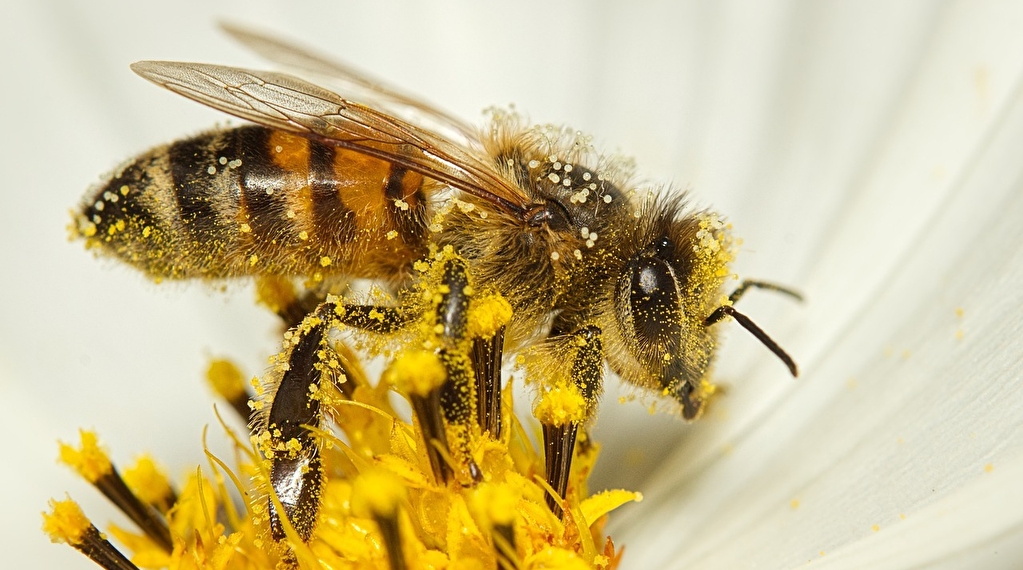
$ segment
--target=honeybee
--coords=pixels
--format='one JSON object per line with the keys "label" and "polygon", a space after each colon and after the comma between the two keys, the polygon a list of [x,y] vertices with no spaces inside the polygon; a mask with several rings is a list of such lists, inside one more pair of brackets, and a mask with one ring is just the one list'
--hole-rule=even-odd
{"label": "honeybee", "polygon": [[[714,212],[689,208],[684,192],[636,187],[628,162],[598,154],[587,138],[570,129],[529,125],[514,112],[493,111],[490,123],[479,130],[332,61],[280,41],[233,27],[228,32],[263,55],[364,95],[368,104],[292,75],[196,63],[144,61],[131,66],[138,75],[176,93],[252,123],[217,129],[152,149],[123,165],[87,196],[74,225],[90,246],[130,263],[154,279],[302,279],[310,292],[278,310],[297,331],[288,371],[271,397],[264,425],[282,428],[275,439],[299,438],[301,453],[274,455],[275,489],[295,526],[315,510],[316,474],[295,485],[318,462],[316,447],[304,429],[318,421],[318,406],[307,397],[309,384],[321,377],[312,355],[333,323],[387,333],[399,330],[424,311],[431,313],[439,339],[431,345],[444,359],[449,374],[439,398],[443,419],[433,431],[436,440],[444,440],[444,425],[476,422],[484,434],[500,432],[500,370],[504,353],[550,349],[548,365],[562,368],[570,388],[583,395],[586,410],[567,427],[542,421],[549,447],[547,478],[555,490],[563,493],[577,428],[592,416],[606,364],[623,380],[674,400],[686,420],[698,417],[712,388],[709,375],[717,341],[716,323],[731,315],[796,373],[796,365],[786,353],[733,305],[751,286],[793,292],[769,284],[747,280],[729,296],[723,292],[733,248],[727,224]],[[398,293],[394,305],[369,307],[326,297],[316,285],[355,278],[376,279]],[[491,332],[477,335],[466,321],[475,301],[486,295],[507,304],[511,316]],[[423,263],[433,263],[438,294],[422,302]],[[434,470],[438,481],[457,479],[441,456]],[[311,324],[301,318],[307,313],[324,317]]]}

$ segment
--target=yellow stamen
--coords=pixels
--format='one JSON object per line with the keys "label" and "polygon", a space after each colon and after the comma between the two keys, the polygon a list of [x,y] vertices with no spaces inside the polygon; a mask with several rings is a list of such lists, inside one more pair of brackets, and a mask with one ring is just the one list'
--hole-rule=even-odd
{"label": "yellow stamen", "polygon": [[108,454],[100,447],[96,433],[88,430],[79,430],[81,446],[77,448],[65,443],[60,442],[60,460],[72,468],[90,483],[94,483],[111,472],[112,468]]}
{"label": "yellow stamen", "polygon": [[49,503],[51,508],[51,513],[43,513],[43,529],[50,537],[51,541],[58,543],[65,543],[75,546],[81,544],[86,533],[93,525],[82,511],[78,504],[70,499],[59,501],[51,499]]}

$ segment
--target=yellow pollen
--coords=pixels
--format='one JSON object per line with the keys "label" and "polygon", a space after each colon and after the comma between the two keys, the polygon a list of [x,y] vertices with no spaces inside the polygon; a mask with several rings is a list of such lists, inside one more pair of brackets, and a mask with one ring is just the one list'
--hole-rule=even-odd
{"label": "yellow pollen", "polygon": [[351,501],[352,511],[358,516],[371,518],[376,517],[385,517],[390,518],[395,516],[399,507],[406,499],[407,491],[401,480],[391,473],[380,468],[372,468],[360,474],[356,479],[353,486]]}
{"label": "yellow pollen", "polygon": [[77,449],[68,444],[60,442],[60,461],[71,467],[90,483],[95,482],[112,471],[112,465],[106,452],[100,447],[96,433],[88,430],[79,430],[81,447]]}
{"label": "yellow pollen", "polygon": [[468,326],[468,335],[488,339],[494,336],[498,330],[509,322],[512,316],[512,307],[501,295],[491,295],[475,301],[469,313]]}
{"label": "yellow pollen", "polygon": [[49,503],[51,508],[51,514],[43,513],[43,530],[49,535],[52,542],[59,543],[63,542],[74,546],[82,544],[84,536],[92,526],[91,522],[86,517],[77,503],[70,499],[59,501],[51,499]]}
{"label": "yellow pollen", "polygon": [[245,394],[245,380],[243,375],[236,365],[229,360],[221,359],[214,359],[210,363],[207,369],[206,378],[215,391],[226,400],[231,401]]}
{"label": "yellow pollen", "polygon": [[148,504],[158,504],[173,494],[169,481],[150,456],[141,456],[135,464],[124,471],[123,476],[124,481],[137,496]]}
{"label": "yellow pollen", "polygon": [[437,355],[433,352],[421,350],[407,351],[399,356],[388,371],[387,378],[389,382],[406,393],[424,396],[441,386],[447,378],[447,371]]}
{"label": "yellow pollen", "polygon": [[542,394],[538,403],[533,411],[535,417],[543,424],[558,426],[573,422],[580,422],[586,419],[589,404],[574,385],[564,384],[552,388]]}

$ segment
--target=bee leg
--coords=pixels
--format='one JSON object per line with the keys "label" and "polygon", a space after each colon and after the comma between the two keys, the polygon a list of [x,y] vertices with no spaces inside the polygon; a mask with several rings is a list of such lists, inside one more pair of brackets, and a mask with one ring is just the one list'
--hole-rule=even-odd
{"label": "bee leg", "polygon": [[[314,312],[323,301],[324,294],[310,290],[299,294],[291,280],[277,276],[263,276],[256,279],[256,297],[258,302],[279,316],[288,330],[299,325],[305,317]],[[252,412],[249,403],[254,400],[254,394],[248,387],[239,370],[229,362],[220,360],[213,362],[207,372],[207,377],[216,392],[226,400],[239,417],[247,423],[251,420]],[[354,387],[352,384],[338,386],[349,398]],[[353,377],[347,370],[343,370],[347,379]]]}
{"label": "bee leg", "polygon": [[[480,387],[476,384],[477,370],[495,380],[496,391],[500,391],[500,365],[504,323],[495,307],[501,303],[487,297],[482,302],[489,317],[486,325],[470,325],[470,298],[472,294],[465,263],[454,257],[443,264],[434,304],[428,311],[427,320],[434,323],[423,351],[410,351],[396,360],[391,369],[392,382],[408,396],[416,419],[424,434],[424,446],[436,484],[445,484],[455,480],[457,466],[464,466],[472,483],[482,481],[482,472],[471,455],[472,422],[480,417],[477,412],[481,405]],[[494,397],[487,393],[484,402],[494,402]],[[499,422],[500,416],[492,413],[489,417]],[[501,405],[498,399],[491,406]]]}
{"label": "bee leg", "polygon": [[279,316],[287,329],[297,326],[304,318],[315,310],[324,299],[325,295],[319,291],[307,290],[301,293],[297,290],[291,279],[279,276],[267,275],[258,277],[255,281],[257,302]]}
{"label": "bee leg", "polygon": [[431,309],[434,325],[431,329],[433,334],[422,350],[409,350],[397,358],[389,371],[393,384],[407,395],[416,419],[423,433],[423,443],[436,485],[444,485],[455,479],[455,464],[462,463],[468,467],[470,477],[474,480],[481,478],[481,472],[472,460],[469,450],[470,421],[473,417],[473,370],[470,362],[467,337],[469,289],[464,262],[454,259],[445,263],[436,303]]}
{"label": "bee leg", "polygon": [[576,350],[570,375],[571,386],[552,388],[543,395],[534,413],[542,424],[545,452],[545,479],[555,495],[548,494],[546,502],[556,515],[561,516],[563,512],[560,504],[568,490],[568,484],[578,431],[593,415],[602,390],[603,368],[603,353],[600,335],[601,331],[598,327],[590,325],[571,333]]}
{"label": "bee leg", "polygon": [[411,321],[411,317],[396,307],[356,304],[344,304],[336,316],[337,320],[341,323],[364,331],[382,334],[393,333],[404,327]]}
{"label": "bee leg", "polygon": [[439,336],[440,346],[439,355],[447,373],[447,379],[441,388],[440,403],[445,419],[451,427],[449,441],[451,450],[455,451],[458,459],[465,462],[472,480],[476,482],[482,481],[482,473],[469,452],[471,422],[476,418],[476,393],[473,366],[470,354],[472,344],[467,333],[469,312],[470,292],[466,264],[456,257],[445,263],[442,279],[443,291],[435,308],[437,325],[440,325]]}
{"label": "bee leg", "polygon": [[287,363],[262,421],[256,420],[260,425],[254,430],[264,453],[270,463],[270,486],[283,508],[283,513],[278,512],[271,499],[269,512],[271,536],[278,542],[286,537],[281,515],[285,516],[303,541],[307,541],[312,534],[319,508],[323,478],[319,445],[314,430],[320,428],[322,417],[318,395],[324,371],[333,369],[327,363],[337,359],[326,337],[329,330],[334,324],[335,304],[325,303],[291,332],[292,347],[286,357]]}

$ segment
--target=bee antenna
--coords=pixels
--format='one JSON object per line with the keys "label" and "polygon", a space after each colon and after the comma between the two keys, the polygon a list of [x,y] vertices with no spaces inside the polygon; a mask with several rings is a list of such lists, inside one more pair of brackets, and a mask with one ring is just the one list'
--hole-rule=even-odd
{"label": "bee antenna", "polygon": [[763,344],[783,362],[788,368],[793,377],[798,377],[798,369],[797,365],[790,355],[788,354],[756,324],[748,317],[730,305],[724,305],[717,308],[705,321],[705,326],[711,325],[719,321],[723,316],[727,315],[732,317],[744,328],[748,331]]}

